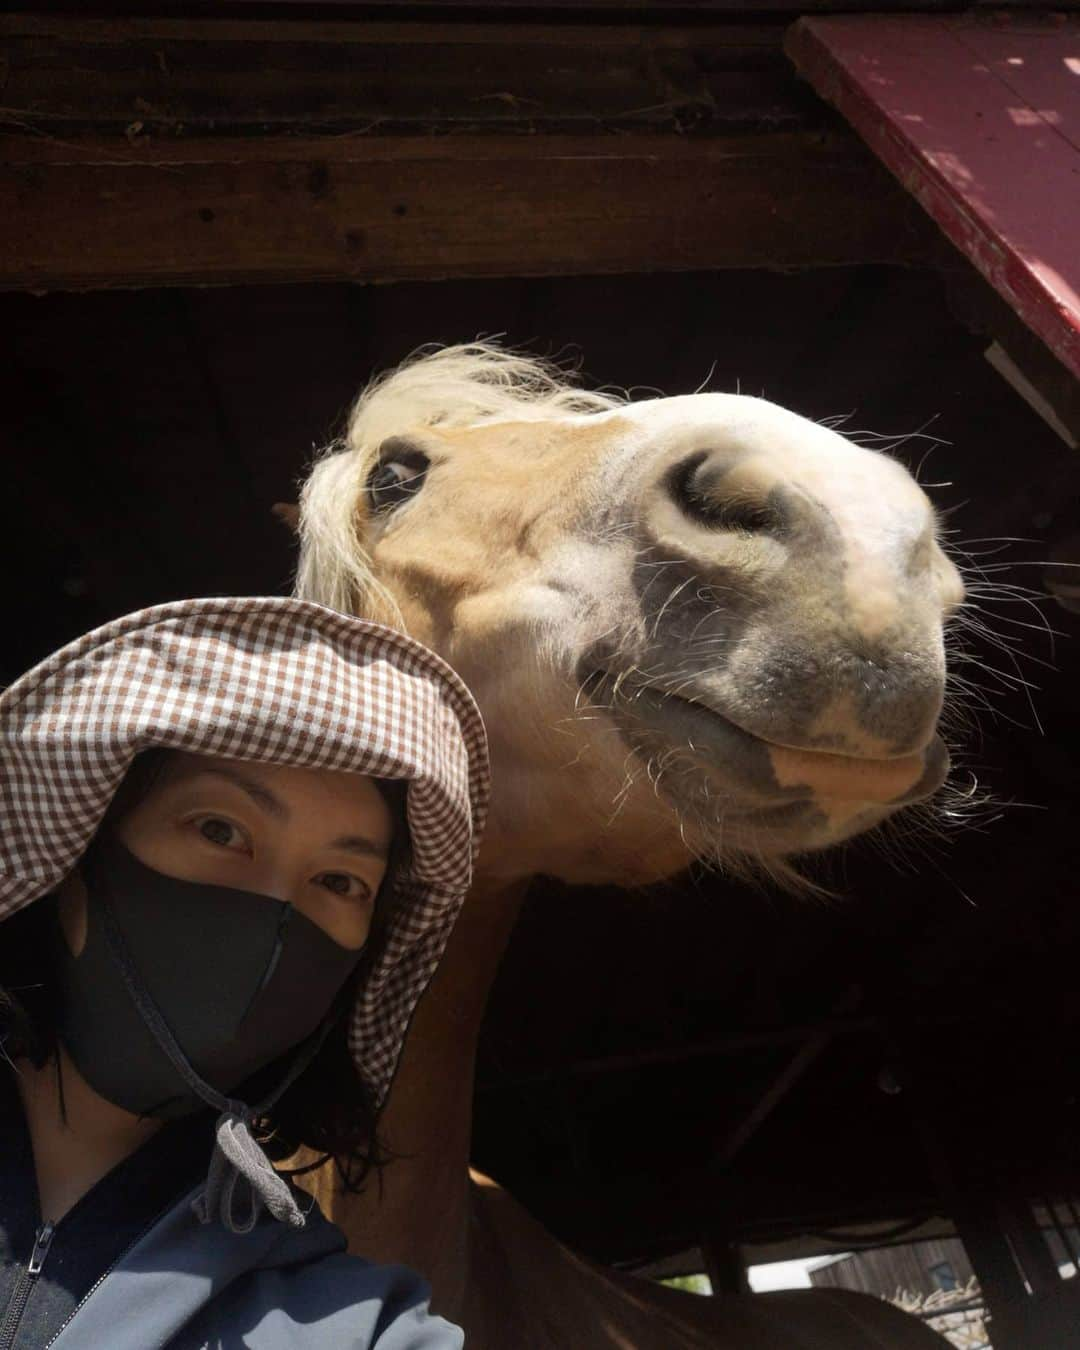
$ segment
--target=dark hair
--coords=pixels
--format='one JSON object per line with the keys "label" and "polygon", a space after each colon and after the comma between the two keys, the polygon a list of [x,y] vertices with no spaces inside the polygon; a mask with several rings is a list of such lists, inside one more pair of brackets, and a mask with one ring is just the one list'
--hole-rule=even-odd
{"label": "dark hair", "polygon": [[[357,1192],[373,1168],[380,1168],[388,1158],[377,1137],[377,1111],[370,1089],[357,1072],[348,1045],[348,1025],[357,990],[383,954],[395,906],[393,879],[408,864],[409,850],[405,781],[373,779],[390,808],[393,820],[392,840],[385,878],[376,901],[372,924],[360,961],[336,999],[332,1027],[317,1056],[274,1106],[266,1123],[266,1151],[276,1161],[283,1161],[303,1145],[319,1154],[321,1161],[334,1160],[344,1189]],[[37,901],[2,923],[0,945],[0,1059],[28,1058],[39,1068],[56,1052],[55,1000],[50,958],[49,926],[56,922],[53,906]],[[154,748],[137,756],[99,825],[99,834],[127,814],[151,789],[172,752]],[[251,1079],[249,1100],[257,1100],[281,1077],[289,1060],[288,1052]]]}
{"label": "dark hair", "polygon": [[11,1060],[27,1058],[40,1068],[56,1046],[51,991],[51,972],[46,955],[48,949],[47,930],[53,919],[46,906],[31,904],[3,922],[0,944],[0,1059]]}

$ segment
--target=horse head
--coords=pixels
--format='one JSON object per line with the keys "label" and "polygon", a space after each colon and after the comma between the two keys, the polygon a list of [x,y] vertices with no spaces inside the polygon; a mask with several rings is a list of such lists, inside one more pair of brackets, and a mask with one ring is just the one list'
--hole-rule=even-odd
{"label": "horse head", "polygon": [[489,345],[477,344],[424,354],[367,387],[353,410],[346,437],[319,460],[303,489],[299,594],[402,626],[445,656],[473,690],[488,723],[495,784],[492,816],[480,870],[500,880],[544,871],[570,881],[643,882],[677,871],[693,856],[782,867],[785,857],[838,842],[937,792],[948,772],[948,754],[938,732],[945,685],[944,625],[964,595],[959,574],[940,547],[935,510],[907,470],[893,459],[760,398],[712,393],[637,401],[583,392],[550,367]]}

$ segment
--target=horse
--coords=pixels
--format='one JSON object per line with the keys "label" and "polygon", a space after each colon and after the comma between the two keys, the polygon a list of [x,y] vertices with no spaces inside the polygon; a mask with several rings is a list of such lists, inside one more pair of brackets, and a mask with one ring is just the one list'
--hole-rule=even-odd
{"label": "horse", "polygon": [[676,874],[697,858],[735,875],[766,874],[788,887],[806,886],[797,859],[871,829],[902,808],[929,799],[946,781],[950,758],[940,731],[946,676],[944,625],[964,599],[963,579],[942,548],[934,506],[898,461],[761,398],[711,392],[643,399],[584,389],[571,372],[489,342],[425,349],[362,390],[343,436],[318,458],[300,492],[297,595],[403,628],[447,658],[473,691],[488,725],[494,784],[492,813],[473,888],[438,973],[418,1008],[383,1120],[384,1140],[397,1159],[363,1195],[340,1195],[325,1168],[310,1186],[363,1253],[416,1266],[432,1281],[434,1307],[463,1324],[472,1350],[672,1350],[890,1346],[895,1350],[943,1344],[933,1332],[884,1303],[835,1290],[705,1299],[597,1268],[562,1247],[493,1182],[468,1172],[474,1055],[486,998],[528,880],[540,872],[570,882],[637,886]]}

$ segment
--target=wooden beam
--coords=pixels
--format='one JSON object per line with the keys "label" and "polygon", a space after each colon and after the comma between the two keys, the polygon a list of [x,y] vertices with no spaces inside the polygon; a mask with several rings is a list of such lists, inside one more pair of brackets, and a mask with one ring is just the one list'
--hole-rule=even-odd
{"label": "wooden beam", "polygon": [[33,289],[327,280],[369,281],[922,261],[934,234],[883,170],[846,130],[829,131],[826,111],[795,79],[783,55],[780,23],[677,25],[196,20],[16,15],[0,19],[6,68],[0,142],[0,287]]}
{"label": "wooden beam", "polygon": [[957,254],[957,266],[946,270],[945,275],[950,309],[966,327],[998,342],[1040,397],[1043,406],[1032,405],[1046,419],[1045,407],[1050,410],[1050,425],[1067,441],[1080,441],[1080,382],[1074,373],[1066,368],[999,293]]}
{"label": "wooden beam", "polygon": [[[705,16],[743,15],[755,12],[791,14],[866,12],[945,12],[969,9],[1002,9],[1001,0],[785,0],[681,0],[470,0],[466,6],[459,0],[224,0],[221,7],[242,14],[246,8],[274,8],[281,12],[302,13],[307,7],[323,13],[327,9],[347,15],[351,10],[365,17],[373,12],[442,13],[463,8],[475,12],[498,11],[502,19],[508,14],[526,17],[574,12],[576,16],[652,21]],[[1009,0],[1009,10],[1046,9],[1048,0]],[[146,3],[139,6],[141,13],[170,11],[168,0]],[[1053,9],[1064,12],[1080,7],[1080,0],[1055,0]]]}
{"label": "wooden beam", "polygon": [[[510,1084],[516,1087],[581,1078],[585,1079],[675,1064],[714,1060],[764,1049],[795,1047],[797,1051],[807,1043],[822,1038],[826,1041],[863,1036],[880,1037],[890,1025],[878,1015],[849,1016],[843,1015],[808,1023],[796,1023],[761,1031],[739,1031],[701,1040],[619,1054],[566,1059],[524,1072],[500,1071],[497,1080],[487,1084],[481,1077],[478,1091],[499,1090]],[[963,1034],[967,1024],[976,1022],[974,1015],[929,1014],[906,1019],[905,1026],[925,1034],[934,1029],[948,1029],[951,1034]],[[986,1025],[983,1017],[978,1025]]]}
{"label": "wooden beam", "polygon": [[700,1248],[705,1268],[713,1293],[720,1293],[744,1295],[750,1292],[746,1266],[740,1245],[721,1234],[709,1233],[701,1239]]}
{"label": "wooden beam", "polygon": [[763,1093],[736,1126],[727,1133],[718,1146],[712,1165],[717,1171],[729,1167],[743,1148],[832,1043],[834,1036],[828,1032],[818,1032],[807,1039],[773,1079]]}
{"label": "wooden beam", "polygon": [[117,133],[188,138],[199,135],[371,133],[594,132],[605,130],[697,132],[765,124],[775,129],[805,126],[814,102],[800,89],[781,50],[781,22],[682,25],[401,22],[326,22],[88,18],[18,15],[0,19],[4,64],[3,121],[14,128],[68,136]]}
{"label": "wooden beam", "polygon": [[212,139],[128,145],[125,141],[65,142],[16,136],[0,138],[0,289],[37,289],[321,280],[380,281],[509,275],[518,276],[925,261],[934,249],[933,234],[910,199],[862,149],[842,139],[783,133],[692,140],[666,137]]}

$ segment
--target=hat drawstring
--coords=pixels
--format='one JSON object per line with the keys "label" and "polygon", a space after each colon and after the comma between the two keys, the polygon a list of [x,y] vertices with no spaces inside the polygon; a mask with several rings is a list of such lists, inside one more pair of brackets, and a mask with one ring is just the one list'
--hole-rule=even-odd
{"label": "hat drawstring", "polygon": [[208,1225],[216,1216],[228,1231],[238,1234],[248,1233],[254,1228],[264,1207],[276,1221],[298,1228],[304,1226],[305,1218],[288,1184],[273,1168],[263,1150],[252,1136],[249,1119],[228,1110],[219,1116],[215,1129],[216,1142],[204,1189],[191,1205],[200,1222]]}

